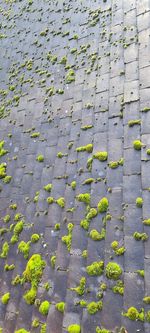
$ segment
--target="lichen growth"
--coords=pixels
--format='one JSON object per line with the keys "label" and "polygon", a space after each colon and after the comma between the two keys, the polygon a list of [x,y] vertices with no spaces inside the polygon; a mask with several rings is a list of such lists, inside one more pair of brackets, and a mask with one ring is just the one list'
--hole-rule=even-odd
{"label": "lichen growth", "polygon": [[97,208],[98,208],[98,212],[101,213],[107,212],[109,204],[108,199],[105,197],[103,197],[99,202]]}
{"label": "lichen growth", "polygon": [[114,262],[109,262],[106,266],[105,270],[106,274],[106,277],[110,279],[116,280],[119,279],[120,275],[122,274],[122,270],[118,264]]}
{"label": "lichen growth", "polygon": [[100,262],[94,262],[90,265],[86,267],[86,270],[89,275],[94,276],[99,276],[103,274],[104,270],[104,262],[102,261],[98,261]]}

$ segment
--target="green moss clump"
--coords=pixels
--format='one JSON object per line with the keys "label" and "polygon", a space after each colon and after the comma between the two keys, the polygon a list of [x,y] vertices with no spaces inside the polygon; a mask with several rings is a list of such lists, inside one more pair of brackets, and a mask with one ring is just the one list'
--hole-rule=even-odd
{"label": "green moss clump", "polygon": [[36,138],[40,136],[40,132],[35,132],[31,134],[30,137],[32,138]]}
{"label": "green moss clump", "polygon": [[38,162],[43,162],[44,160],[44,156],[42,155],[38,155],[36,159]]}
{"label": "green moss clump", "polygon": [[60,302],[55,305],[55,306],[58,311],[63,313],[65,309],[65,302]]}
{"label": "green moss clump", "polygon": [[98,301],[100,302],[92,302],[87,305],[87,310],[90,315],[92,315],[96,313],[100,310],[101,312],[103,305],[102,301]]}
{"label": "green moss clump", "polygon": [[119,165],[118,161],[112,161],[110,162],[109,163],[109,167],[112,169],[116,169]]}
{"label": "green moss clump", "polygon": [[135,120],[132,120],[128,121],[128,125],[129,127],[133,127],[135,125],[140,125],[141,124],[141,120],[139,119]]}
{"label": "green moss clump", "polygon": [[136,273],[138,273],[143,279],[145,274],[144,270],[137,270]]}
{"label": "green moss clump", "polygon": [[87,231],[89,228],[90,223],[89,222],[87,219],[84,219],[80,221],[80,225],[83,229]]}
{"label": "green moss clump", "polygon": [[140,208],[143,206],[143,199],[141,197],[137,197],[136,200],[136,206]]}
{"label": "green moss clump", "polygon": [[59,152],[58,151],[57,156],[59,158],[61,158],[65,155],[63,153]]}
{"label": "green moss clump", "polygon": [[4,223],[8,223],[10,220],[10,215],[8,214],[3,217],[3,221]]}
{"label": "green moss clump", "polygon": [[136,140],[134,141],[133,142],[133,146],[135,150],[141,150],[142,146],[143,146],[142,142],[140,140]]}
{"label": "green moss clump", "polygon": [[77,194],[76,198],[79,202],[83,202],[88,205],[90,204],[90,198],[91,200],[90,195],[89,193],[83,193],[78,195]]}
{"label": "green moss clump", "polygon": [[47,201],[48,204],[50,204],[54,203],[54,198],[52,197],[48,197],[46,201]]}
{"label": "green moss clump", "polygon": [[109,204],[108,199],[105,197],[103,197],[99,202],[97,208],[98,208],[98,212],[101,213],[107,212]]}
{"label": "green moss clump", "polygon": [[103,239],[105,239],[106,231],[103,227],[100,233],[96,230],[95,229],[91,230],[90,235],[90,237],[92,240],[99,241]]}
{"label": "green moss clump", "polygon": [[1,298],[2,305],[3,304],[5,305],[8,304],[10,297],[10,293],[8,292],[9,293],[5,293]]}
{"label": "green moss clump", "polygon": [[144,221],[143,219],[143,224],[149,226],[150,226],[150,219],[145,219]]}
{"label": "green moss clump", "polygon": [[39,311],[40,313],[46,316],[48,313],[50,307],[50,303],[46,300],[44,301],[40,304]]}
{"label": "green moss clump", "polygon": [[41,326],[40,333],[47,333],[47,324],[45,323],[43,324],[41,324]]}
{"label": "green moss clump", "polygon": [[106,266],[106,270],[105,268],[107,278],[115,280],[119,279],[120,275],[122,274],[122,270],[118,264],[114,262],[109,262]]}
{"label": "green moss clump", "polygon": [[23,297],[25,299],[26,303],[30,305],[34,304],[36,298],[37,290],[36,288],[32,288],[28,291],[27,292]]}
{"label": "green moss clump", "polygon": [[67,329],[68,332],[71,333],[81,333],[81,329],[80,325],[74,324],[70,325],[69,325]]}
{"label": "green moss clump", "polygon": [[0,258],[6,258],[8,254],[9,250],[9,246],[8,242],[4,242],[4,243],[2,247],[2,251],[0,255]]}
{"label": "green moss clump", "polygon": [[93,157],[92,157],[88,159],[87,162],[87,166],[86,166],[89,171],[91,172],[92,169]]}
{"label": "green moss clump", "polygon": [[119,248],[119,244],[118,241],[113,241],[111,244],[111,248],[114,250],[115,254],[119,256],[120,255],[124,254],[125,250],[126,251],[125,247],[123,247],[123,246]]}
{"label": "green moss clump", "polygon": [[7,167],[6,163],[1,163],[0,166],[0,179],[6,177],[6,165]]}
{"label": "green moss clump", "polygon": [[74,288],[70,288],[70,290],[75,291],[78,295],[82,296],[83,295],[85,291],[86,279],[85,277],[82,277],[80,280],[79,286]]}
{"label": "green moss clump", "polygon": [[52,184],[51,185],[50,183],[46,185],[42,188],[46,191],[49,192],[51,192],[52,188]]}
{"label": "green moss clump", "polygon": [[93,150],[93,144],[88,144],[85,146],[81,146],[77,148],[76,149],[77,152],[82,152],[87,151],[85,152],[91,153]]}
{"label": "green moss clump", "polygon": [[150,304],[150,296],[147,296],[143,298],[143,302],[147,304]]}
{"label": "green moss clump", "polygon": [[35,328],[39,327],[40,324],[39,319],[35,318],[32,322],[32,327]]}
{"label": "green moss clump", "polygon": [[16,266],[14,264],[10,264],[12,265],[5,264],[4,269],[6,271],[10,271],[14,269],[15,267]]}
{"label": "green moss clump", "polygon": [[56,257],[57,256],[53,255],[50,260],[52,268],[53,268],[54,270],[56,261]]}
{"label": "green moss clump", "polygon": [[32,234],[31,238],[31,242],[34,243],[36,243],[40,238],[39,234]]}
{"label": "green moss clump", "polygon": [[76,188],[76,181],[72,181],[71,184],[72,189],[75,190]]}
{"label": "green moss clump", "polygon": [[69,223],[67,227],[68,231],[68,235],[66,235],[61,238],[63,243],[66,244],[68,251],[70,252],[72,240],[72,232],[74,225],[71,223]]}
{"label": "green moss clump", "polygon": [[139,314],[138,310],[134,307],[130,307],[127,312],[127,313],[122,314],[124,315],[124,316],[129,318],[130,320],[134,320],[133,321],[138,319],[139,318]]}
{"label": "green moss clump", "polygon": [[17,204],[13,203],[15,204],[11,204],[9,207],[10,209],[15,210],[17,209]]}
{"label": "green moss clump", "polygon": [[114,250],[116,250],[117,249],[119,244],[118,241],[113,241],[111,244],[111,248]]}
{"label": "green moss clump", "polygon": [[150,323],[150,309],[145,315],[145,320]]}
{"label": "green moss clump", "polygon": [[58,63],[66,65],[67,61],[67,57],[65,56],[63,56],[60,60],[60,62]]}
{"label": "green moss clump", "polygon": [[24,221],[20,220],[22,221],[17,222],[17,223],[14,228],[14,232],[13,230],[15,236],[16,234],[17,236],[22,232],[24,225]]}
{"label": "green moss clump", "polygon": [[104,262],[102,261],[98,261],[100,262],[94,262],[90,265],[86,267],[86,270],[89,275],[94,276],[99,276],[103,274],[104,268]]}
{"label": "green moss clump", "polygon": [[3,148],[5,143],[4,139],[3,141],[0,141],[0,157],[1,157],[7,153],[9,152]]}
{"label": "green moss clump", "polygon": [[65,199],[62,197],[61,197],[57,199],[56,202],[61,208],[64,208],[65,206]]}
{"label": "green moss clump", "polygon": [[87,215],[86,214],[86,219],[89,220],[90,220],[95,217],[97,216],[97,210],[94,208],[90,208],[90,209]]}
{"label": "green moss clump", "polygon": [[87,250],[83,250],[82,252],[82,256],[83,258],[87,258],[88,257],[88,253]]}
{"label": "green moss clump", "polygon": [[12,176],[8,176],[8,175],[4,177],[2,181],[6,184],[10,183],[10,182],[12,178]]}
{"label": "green moss clump", "polygon": [[93,155],[93,158],[98,159],[98,160],[104,162],[102,161],[106,161],[108,157],[108,153],[105,151],[101,152],[98,152]]}
{"label": "green moss clump", "polygon": [[113,287],[112,286],[112,291],[115,293],[117,293],[121,295],[124,295],[124,286],[123,281],[119,280],[118,280],[116,285]]}
{"label": "green moss clump", "polygon": [[66,77],[66,83],[68,84],[75,81],[75,73],[73,69],[70,69],[67,74]]}
{"label": "green moss clump", "polygon": [[41,255],[37,254],[33,254],[35,255],[32,255],[27,264],[26,267],[25,271],[23,272],[23,276],[24,280],[31,283],[31,286],[37,288],[38,284],[39,283],[43,273],[43,270],[45,266],[45,261],[42,260]]}
{"label": "green moss clump", "polygon": [[88,185],[94,182],[96,180],[93,178],[89,178],[85,180],[82,184],[83,185]]}
{"label": "green moss clump", "polygon": [[22,241],[21,241],[18,246],[19,253],[20,251],[23,255],[25,259],[28,259],[29,255],[31,241],[26,242]]}
{"label": "green moss clump", "polygon": [[133,236],[137,241],[142,240],[143,241],[147,241],[148,239],[148,235],[146,233],[142,233],[136,232],[133,234]]}
{"label": "green moss clump", "polygon": [[150,155],[150,149],[147,149],[146,151],[147,155]]}

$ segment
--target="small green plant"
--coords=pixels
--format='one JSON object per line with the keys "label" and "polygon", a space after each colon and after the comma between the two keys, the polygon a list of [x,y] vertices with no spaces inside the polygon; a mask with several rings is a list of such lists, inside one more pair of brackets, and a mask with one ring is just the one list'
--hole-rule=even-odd
{"label": "small green plant", "polygon": [[32,138],[36,138],[40,136],[40,132],[35,132],[31,134],[30,137]]}
{"label": "small green plant", "polygon": [[99,202],[97,208],[98,208],[98,212],[101,213],[107,212],[109,204],[108,199],[105,197],[103,197]]}
{"label": "small green plant", "polygon": [[143,302],[147,304],[150,304],[150,296],[147,296],[143,298]]}
{"label": "small green plant", "polygon": [[25,271],[23,272],[23,276],[24,280],[31,283],[31,286],[37,288],[38,284],[39,283],[43,273],[43,270],[45,266],[45,261],[42,260],[41,255],[37,254],[33,254],[35,255],[32,255],[27,263]]}
{"label": "small green plant", "polygon": [[124,293],[124,286],[123,281],[119,280],[118,280],[115,286],[112,287],[112,291],[115,293],[117,293],[121,295],[125,294]]}
{"label": "small green plant", "polygon": [[88,205],[90,204],[90,194],[88,193],[82,193],[78,195],[77,194],[76,198],[79,202],[83,202]]}
{"label": "small green plant", "polygon": [[8,223],[10,220],[10,215],[8,214],[3,217],[3,221],[4,223]]}
{"label": "small green plant", "polygon": [[10,293],[8,292],[9,293],[5,293],[1,298],[2,305],[3,304],[5,305],[8,304],[10,297]]}
{"label": "small green plant", "polygon": [[122,270],[118,264],[114,262],[109,262],[106,266],[105,270],[106,274],[106,276],[108,279],[112,279],[115,280],[119,279],[120,275],[122,274]]}
{"label": "small green plant", "polygon": [[144,221],[143,219],[143,224],[149,226],[150,226],[150,219],[145,219]]}
{"label": "small green plant", "polygon": [[144,277],[144,270],[137,270],[136,273],[138,273],[143,279]]}
{"label": "small green plant", "polygon": [[137,197],[136,202],[136,206],[140,208],[143,206],[143,199],[141,197]]}
{"label": "small green plant", "polygon": [[146,150],[147,155],[150,155],[150,148]]}
{"label": "small green plant", "polygon": [[[30,332],[22,328],[16,331],[14,332],[17,333],[30,333]],[[32,0],[28,0],[31,2],[32,2]]]}
{"label": "small green plant", "polygon": [[75,73],[73,69],[69,69],[69,70],[66,76],[66,83],[69,84],[75,81]]}
{"label": "small green plant", "polygon": [[58,311],[63,313],[65,309],[65,303],[64,302],[60,302],[55,305],[55,306]]}
{"label": "small green plant", "polygon": [[125,314],[124,312],[123,314],[124,316],[129,318],[131,320],[137,320],[139,318],[139,314],[138,310],[134,307],[130,307]]}
{"label": "small green plant", "polygon": [[34,288],[30,287],[32,288],[26,292],[26,293],[23,297],[27,304],[31,305],[34,304],[36,298],[37,290],[38,289]]}
{"label": "small green plant", "polygon": [[53,268],[54,270],[56,261],[56,257],[57,256],[53,255],[50,260],[52,268]]}

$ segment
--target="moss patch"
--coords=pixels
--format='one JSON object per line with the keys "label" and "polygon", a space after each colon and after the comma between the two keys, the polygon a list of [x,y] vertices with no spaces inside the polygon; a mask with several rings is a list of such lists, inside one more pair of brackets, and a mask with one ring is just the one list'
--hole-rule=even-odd
{"label": "moss patch", "polygon": [[106,269],[105,270],[107,278],[115,280],[119,279],[120,275],[122,274],[122,270],[118,264],[114,262],[110,262],[106,265]]}
{"label": "moss patch", "polygon": [[94,262],[90,265],[86,267],[86,270],[89,275],[94,276],[99,276],[103,274],[104,268],[104,262],[102,261],[98,261],[100,262]]}

